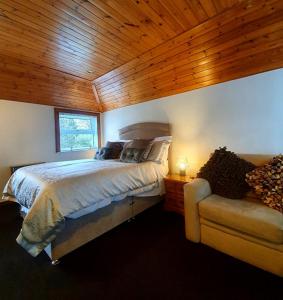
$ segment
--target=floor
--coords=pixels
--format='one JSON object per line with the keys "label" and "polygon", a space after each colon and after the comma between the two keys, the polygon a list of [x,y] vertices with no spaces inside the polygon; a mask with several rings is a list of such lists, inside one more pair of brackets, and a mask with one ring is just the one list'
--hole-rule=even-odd
{"label": "floor", "polygon": [[29,256],[21,247],[16,244],[15,239],[21,227],[21,221],[16,204],[5,204],[0,206],[0,300],[23,299],[134,299],[240,299],[266,299],[270,300],[283,299],[283,280],[275,276],[223,254],[203,245],[189,242],[184,237],[184,222],[182,217],[173,213],[164,212],[161,206],[157,206],[138,216],[134,222],[125,223],[68,255],[56,266],[52,266],[46,254],[42,253],[36,259]]}

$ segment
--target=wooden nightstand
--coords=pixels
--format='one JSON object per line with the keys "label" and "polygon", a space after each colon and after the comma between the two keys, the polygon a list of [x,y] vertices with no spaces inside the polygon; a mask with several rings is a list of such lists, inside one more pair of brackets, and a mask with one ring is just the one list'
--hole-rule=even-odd
{"label": "wooden nightstand", "polygon": [[164,178],[166,192],[165,199],[164,209],[171,211],[173,211],[181,214],[184,215],[184,195],[183,186],[187,183],[192,181],[192,177],[191,179],[190,176],[184,176],[176,175],[172,174],[174,175],[169,175]]}

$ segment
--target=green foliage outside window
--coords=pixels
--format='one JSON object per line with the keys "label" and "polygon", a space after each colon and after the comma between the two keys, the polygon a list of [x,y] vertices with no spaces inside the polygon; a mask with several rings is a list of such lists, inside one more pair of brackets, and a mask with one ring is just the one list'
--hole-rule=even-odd
{"label": "green foliage outside window", "polygon": [[76,115],[72,114],[60,113],[59,119],[60,129],[60,139],[61,151],[72,151],[93,149],[98,147],[97,118],[94,116]]}

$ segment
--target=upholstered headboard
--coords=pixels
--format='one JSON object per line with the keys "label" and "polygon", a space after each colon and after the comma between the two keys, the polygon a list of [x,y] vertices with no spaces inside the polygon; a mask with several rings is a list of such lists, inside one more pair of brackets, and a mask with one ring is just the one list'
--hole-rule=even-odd
{"label": "upholstered headboard", "polygon": [[170,125],[166,123],[146,122],[144,123],[138,123],[130,125],[120,129],[119,132],[119,137],[121,140],[140,139],[151,139],[157,137],[163,136],[167,136],[171,135],[170,126]]}

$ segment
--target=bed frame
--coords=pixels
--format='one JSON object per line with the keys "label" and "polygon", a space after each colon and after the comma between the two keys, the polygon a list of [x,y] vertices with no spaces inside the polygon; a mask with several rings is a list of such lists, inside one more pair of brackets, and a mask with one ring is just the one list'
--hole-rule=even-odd
{"label": "bed frame", "polygon": [[[128,197],[123,200],[113,203],[92,213],[88,214],[77,219],[66,219],[65,227],[49,245],[44,249],[52,261],[53,266],[54,265],[58,264],[60,258],[76,249],[99,236],[119,225],[126,221],[130,220],[146,209],[153,206],[161,201],[164,198],[161,196],[155,196],[151,197]],[[148,122],[146,123],[138,123],[123,128],[119,130],[119,135],[120,139],[149,139],[161,136],[170,136],[170,128],[169,124],[163,123],[158,123]]]}

